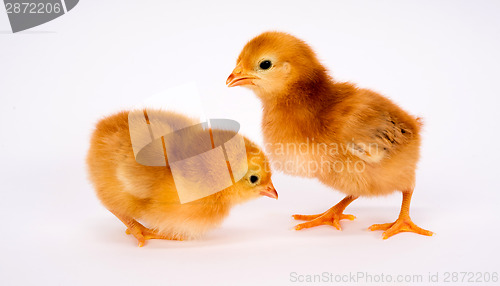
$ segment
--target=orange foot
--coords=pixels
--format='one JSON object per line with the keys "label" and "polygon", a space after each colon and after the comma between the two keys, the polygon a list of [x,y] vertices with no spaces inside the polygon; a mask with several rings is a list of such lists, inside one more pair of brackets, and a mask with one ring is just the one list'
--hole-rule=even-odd
{"label": "orange foot", "polygon": [[158,233],[157,231],[149,229],[145,227],[141,224],[137,222],[136,222],[130,226],[126,229],[126,234],[132,234],[138,241],[138,246],[140,247],[144,246],[146,240],[153,239],[179,240],[181,241],[185,239],[184,238],[179,236],[170,236]]}
{"label": "orange foot", "polygon": [[356,218],[354,215],[347,214],[343,214],[342,211],[338,211],[334,209],[330,209],[324,213],[316,215],[293,215],[293,218],[297,220],[305,220],[309,222],[296,225],[294,228],[295,230],[299,230],[313,227],[321,225],[330,225],[341,231],[340,220],[344,219],[353,220]]}
{"label": "orange foot", "polygon": [[372,231],[379,230],[384,230],[383,239],[386,239],[392,236],[401,232],[413,232],[419,234],[428,236],[432,236],[433,232],[423,229],[414,224],[409,217],[407,218],[399,218],[393,223],[379,224],[375,224],[368,228]]}

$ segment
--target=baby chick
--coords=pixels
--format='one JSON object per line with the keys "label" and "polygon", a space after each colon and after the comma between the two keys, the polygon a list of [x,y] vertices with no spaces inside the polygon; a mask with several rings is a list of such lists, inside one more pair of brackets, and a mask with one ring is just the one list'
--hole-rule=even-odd
{"label": "baby chick", "polygon": [[322,225],[331,225],[340,230],[340,219],[354,220],[354,216],[343,213],[344,209],[358,197],[387,195],[395,191],[401,191],[403,196],[401,211],[397,220],[392,223],[371,225],[370,230],[384,230],[383,238],[387,239],[395,234],[407,231],[429,236],[434,233],[414,225],[409,215],[410,202],[415,185],[415,171],[419,158],[421,121],[403,110],[390,100],[370,90],[358,88],[353,84],[333,81],[308,44],[290,34],[279,32],[265,32],[248,42],[239,55],[236,66],[226,82],[229,87],[242,86],[249,88],[258,96],[263,106],[262,130],[273,167],[290,174],[316,178],[325,184],[346,194],[344,199],[324,213],[316,215],[293,215],[295,219],[308,221],[296,226],[296,230]]}
{"label": "baby chick", "polygon": [[[181,204],[168,160],[164,166],[148,166],[138,163],[135,158],[129,128],[128,112],[124,111],[101,120],[93,133],[87,159],[89,177],[95,188],[98,197],[107,209],[125,224],[127,228],[126,233],[134,235],[141,247],[147,239],[159,239],[180,240],[197,238],[208,230],[219,225],[228,214],[232,206],[264,195],[276,199],[278,195],[271,181],[271,174],[267,159],[259,147],[246,138],[244,140],[248,170],[241,179],[223,190],[197,200]],[[200,136],[194,132],[188,140],[184,140],[181,151],[199,150],[200,145],[206,136]],[[175,119],[180,124],[186,126],[193,125],[198,123],[184,116],[157,110],[157,115]],[[224,130],[210,129],[210,137],[213,145],[213,138],[228,133]],[[200,179],[200,185],[205,183]]]}

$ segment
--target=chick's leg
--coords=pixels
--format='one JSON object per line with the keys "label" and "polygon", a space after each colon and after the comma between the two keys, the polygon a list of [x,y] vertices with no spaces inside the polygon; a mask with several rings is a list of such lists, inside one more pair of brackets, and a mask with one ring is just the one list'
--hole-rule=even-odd
{"label": "chick's leg", "polygon": [[313,215],[293,215],[293,218],[297,220],[307,220],[308,222],[300,224],[295,226],[295,230],[300,230],[305,228],[309,228],[321,225],[330,225],[335,227],[337,229],[341,231],[340,220],[345,219],[354,220],[355,216],[347,214],[343,214],[343,212],[348,205],[358,197],[352,196],[346,196],[343,200],[325,212],[321,214]]}
{"label": "chick's leg", "polygon": [[144,226],[132,218],[112,212],[115,216],[123,222],[127,227],[126,234],[132,234],[138,241],[138,246],[140,247],[144,246],[146,240],[151,239],[156,239],[179,240],[183,240],[183,237],[171,236],[165,235],[157,232],[157,231],[149,229]]}
{"label": "chick's leg", "polygon": [[412,195],[413,191],[404,191],[403,194],[403,198],[401,210],[398,218],[395,222],[391,223],[381,224],[374,224],[368,229],[372,231],[379,230],[384,230],[383,239],[386,239],[398,233],[403,232],[412,232],[423,235],[432,236],[433,232],[423,229],[414,224],[411,219],[409,213],[409,209]]}

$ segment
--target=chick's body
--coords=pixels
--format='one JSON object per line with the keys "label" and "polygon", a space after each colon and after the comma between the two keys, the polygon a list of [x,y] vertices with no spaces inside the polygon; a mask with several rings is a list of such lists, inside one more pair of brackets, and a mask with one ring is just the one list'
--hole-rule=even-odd
{"label": "chick's body", "polygon": [[[368,90],[358,89],[351,85],[343,84],[344,93],[347,88],[351,93],[340,101],[321,102],[319,107],[310,106],[311,101],[304,101],[296,105],[279,104],[270,107],[264,106],[263,114],[263,134],[270,157],[277,169],[289,174],[317,178],[324,183],[348,195],[359,196],[375,196],[391,193],[397,190],[412,188],[415,181],[415,169],[419,154],[420,139],[418,134],[420,127],[416,119],[403,112],[390,101]],[[333,86],[329,94],[340,93]]]}
{"label": "chick's body", "polygon": [[317,215],[294,215],[296,219],[309,221],[296,226],[297,230],[324,224],[328,224],[340,229],[339,220],[355,218],[351,215],[342,214],[347,205],[360,196],[375,196],[389,194],[397,190],[403,192],[403,205],[397,222],[371,226],[372,230],[385,229],[384,239],[402,231],[410,231],[428,235],[433,233],[419,228],[411,222],[409,215],[409,205],[415,184],[415,172],[419,156],[421,122],[388,99],[368,89],[361,89],[350,83],[334,81],[317,59],[315,54],[305,42],[289,34],[278,32],[266,32],[249,41],[239,56],[236,67],[227,80],[228,86],[244,86],[252,89],[262,102],[263,108],[262,128],[267,149],[274,168],[293,175],[316,178],[325,184],[346,194],[346,198],[324,213]]}
{"label": "chick's body", "polygon": [[[128,112],[121,112],[103,119],[98,123],[92,136],[91,143],[87,158],[89,177],[95,188],[98,197],[107,209],[117,216],[127,227],[127,233],[133,234],[138,240],[140,246],[144,245],[146,239],[157,238],[179,240],[197,238],[208,230],[220,224],[225,217],[229,214],[230,208],[236,204],[264,195],[278,198],[272,184],[266,158],[257,146],[245,138],[245,143],[248,160],[248,172],[242,179],[232,186],[209,196],[181,205],[170,166],[146,166],[138,163],[134,155],[129,129]],[[196,122],[184,116],[160,111],[157,115],[168,117],[171,122],[176,122],[184,126],[194,125]],[[182,142],[184,150],[196,150],[202,137],[193,135]],[[258,176],[258,183],[249,181],[251,176]],[[214,135],[228,131],[212,130]],[[140,225],[139,220],[147,226]]]}

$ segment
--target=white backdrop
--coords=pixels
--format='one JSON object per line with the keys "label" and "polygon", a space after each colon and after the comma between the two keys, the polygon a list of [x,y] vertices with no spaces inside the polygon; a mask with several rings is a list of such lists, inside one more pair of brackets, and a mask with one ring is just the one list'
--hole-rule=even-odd
{"label": "white backdrop", "polygon": [[[447,272],[499,272],[499,173],[498,128],[500,45],[500,1],[246,1],[201,1],[176,4],[165,1],[82,1],[67,14],[47,24],[13,35],[4,9],[0,9],[0,213],[2,219],[0,239],[0,285],[169,285],[192,284],[223,285],[304,285],[293,280],[324,272],[339,275],[402,275],[423,275],[421,285],[428,283],[429,274],[439,274],[439,281],[444,283]],[[326,226],[295,232],[291,213],[309,214],[323,212],[342,198],[341,194],[313,180],[275,174],[274,183],[280,196],[278,202],[265,198],[235,208],[223,225],[197,242],[150,241],[140,249],[120,221],[101,206],[86,178],[84,161],[93,124],[101,117],[115,111],[128,108],[167,88],[191,81],[198,81],[209,117],[225,117],[240,121],[243,133],[262,143],[260,128],[261,104],[250,91],[240,88],[226,88],[225,82],[243,45],[254,36],[266,30],[280,30],[292,33],[310,43],[336,79],[352,81],[385,94],[410,112],[425,118],[423,150],[412,206],[412,218],[418,225],[436,232],[434,238],[405,233],[383,241],[380,233],[365,230],[370,224],[394,221],[399,212],[401,195],[355,201],[345,212],[358,216],[354,222],[343,222],[343,232]],[[364,284],[362,279],[351,284]]]}

